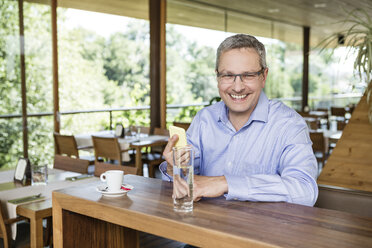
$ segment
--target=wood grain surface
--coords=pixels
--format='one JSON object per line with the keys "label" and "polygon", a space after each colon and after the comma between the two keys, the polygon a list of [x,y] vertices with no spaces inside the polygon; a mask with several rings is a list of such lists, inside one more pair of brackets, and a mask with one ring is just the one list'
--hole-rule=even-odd
{"label": "wood grain surface", "polygon": [[366,100],[366,96],[363,96],[354,111],[349,122],[346,126],[341,137],[329,158],[318,179],[318,184],[328,185],[372,192],[372,125],[369,123],[367,114],[368,110],[368,106]]}
{"label": "wood grain surface", "polygon": [[[199,202],[194,203],[194,211],[189,214],[174,213],[171,196],[173,184],[156,179],[147,178],[131,175],[126,175],[125,182],[135,186],[126,196],[115,198],[107,198],[96,191],[97,183],[91,183],[83,187],[74,187],[53,192],[53,202],[54,242],[55,247],[63,247],[63,236],[67,223],[64,223],[64,212],[67,211],[140,231],[202,247],[343,247],[372,247],[372,218],[362,217],[339,211],[308,207],[289,203],[262,203],[231,201],[226,201],[224,197],[218,198],[203,199]],[[80,237],[78,232],[68,238],[75,239]]]}

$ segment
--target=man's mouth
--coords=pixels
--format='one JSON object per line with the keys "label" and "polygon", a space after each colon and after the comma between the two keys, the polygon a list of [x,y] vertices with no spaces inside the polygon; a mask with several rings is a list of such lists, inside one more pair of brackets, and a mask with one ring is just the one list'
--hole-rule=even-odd
{"label": "man's mouth", "polygon": [[243,99],[243,98],[247,97],[247,94],[241,95],[230,94],[230,96],[234,99]]}

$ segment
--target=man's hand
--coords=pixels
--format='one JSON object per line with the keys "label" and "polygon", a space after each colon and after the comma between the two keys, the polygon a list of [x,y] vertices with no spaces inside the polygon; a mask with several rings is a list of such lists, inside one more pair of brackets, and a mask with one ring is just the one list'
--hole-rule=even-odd
{"label": "man's hand", "polygon": [[178,135],[175,134],[169,139],[167,144],[163,152],[163,155],[167,163],[167,174],[171,176],[173,176],[173,153],[172,148],[174,147],[178,140]]}
{"label": "man's hand", "polygon": [[190,196],[190,190],[186,181],[179,176],[181,175],[174,175],[173,180],[173,191],[172,198],[175,199],[180,199],[187,196]]}
{"label": "man's hand", "polygon": [[193,195],[194,201],[198,201],[203,197],[218,197],[222,195],[227,192],[228,192],[228,185],[225,176],[215,176],[217,177],[201,176],[196,175],[194,176]]}

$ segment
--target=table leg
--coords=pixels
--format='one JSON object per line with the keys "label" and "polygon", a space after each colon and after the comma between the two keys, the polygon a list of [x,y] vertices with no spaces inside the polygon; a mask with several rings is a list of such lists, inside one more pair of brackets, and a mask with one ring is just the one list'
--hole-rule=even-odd
{"label": "table leg", "polygon": [[135,166],[136,164],[137,171],[137,175],[143,176],[143,167],[142,158],[141,147],[136,147]]}
{"label": "table leg", "polygon": [[34,248],[43,247],[43,219],[41,218],[39,219],[30,219],[30,237],[31,247]]}

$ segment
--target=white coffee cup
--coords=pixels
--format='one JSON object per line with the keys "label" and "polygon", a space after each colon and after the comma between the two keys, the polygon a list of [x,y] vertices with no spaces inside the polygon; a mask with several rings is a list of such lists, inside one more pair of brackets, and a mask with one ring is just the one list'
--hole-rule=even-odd
{"label": "white coffee cup", "polygon": [[124,172],[120,170],[109,170],[104,173],[101,174],[100,179],[102,182],[106,182],[106,183],[108,187],[108,191],[113,192],[119,191],[123,182],[123,180]]}

